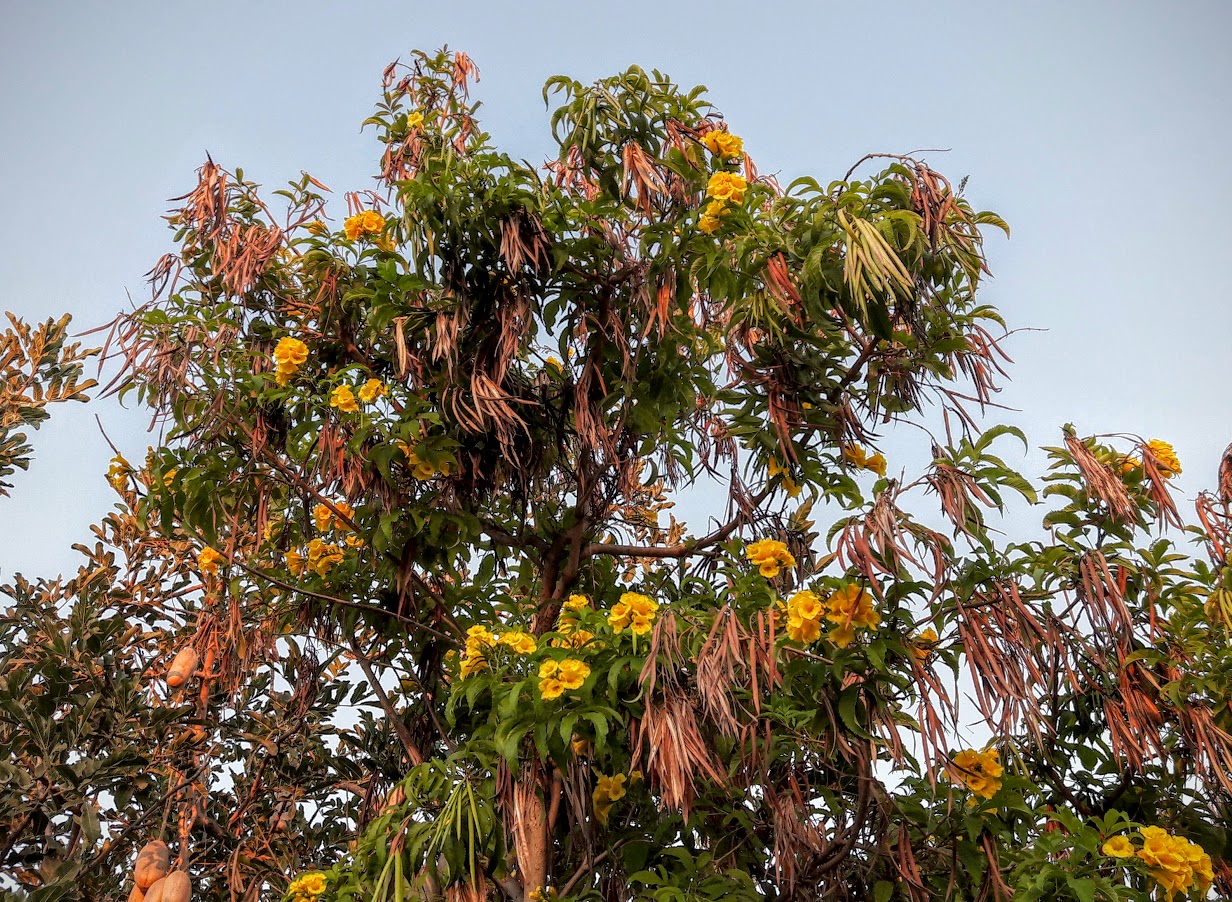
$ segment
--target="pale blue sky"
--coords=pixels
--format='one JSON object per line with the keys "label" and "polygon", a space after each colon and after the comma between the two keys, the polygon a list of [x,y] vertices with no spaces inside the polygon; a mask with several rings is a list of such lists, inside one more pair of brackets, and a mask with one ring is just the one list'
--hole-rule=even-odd
{"label": "pale blue sky", "polygon": [[[1083,432],[1126,431],[1173,440],[1186,469],[1178,484],[1187,497],[1212,483],[1219,452],[1232,437],[1232,395],[1225,346],[1232,331],[1232,278],[1225,263],[1232,240],[1232,172],[1229,168],[1232,8],[1221,2],[773,2],[471,3],[373,2],[0,2],[0,306],[32,319],[71,311],[82,328],[103,323],[132,297],[145,297],[142,275],[169,244],[160,216],[169,198],[187,190],[206,152],[273,188],[305,168],[337,191],[366,187],[375,164],[374,139],[358,130],[376,98],[382,66],[415,47],[464,49],[479,63],[485,127],[512,153],[539,162],[549,152],[541,83],[556,72],[588,81],[635,63],[664,70],[683,84],[703,83],[764,171],[836,179],[864,152],[952,147],[927,159],[954,180],[969,174],[968,197],[1004,215],[1015,231],[1011,241],[989,235],[990,261],[996,277],[985,292],[1015,326],[1049,330],[1021,333],[1008,346],[1017,363],[1002,400],[1023,412],[1007,415],[1039,443],[1056,443],[1060,423],[1073,420]],[[48,573],[73,561],[67,550],[113,502],[103,477],[109,455],[92,416],[137,460],[145,450],[144,415],[103,401],[61,412],[36,437],[37,460],[10,499],[0,501],[0,575]]]}

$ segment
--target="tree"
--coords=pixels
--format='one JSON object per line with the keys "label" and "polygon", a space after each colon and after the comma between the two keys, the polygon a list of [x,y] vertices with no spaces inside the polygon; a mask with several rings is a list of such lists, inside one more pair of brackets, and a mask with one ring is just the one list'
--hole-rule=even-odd
{"label": "tree", "polygon": [[[541,170],[499,152],[480,129],[468,89],[478,73],[466,55],[444,53],[389,67],[372,125],[383,144],[378,191],[349,194],[341,229],[326,223],[326,188],[307,175],[267,200],[256,184],[209,161],[171,217],[178,248],[153,269],[154,299],[113,325],[123,370],[110,389],[151,407],[168,439],[138,468],[118,458],[109,474],[122,499],[75,581],[6,586],[14,602],[1,627],[6,774],[32,774],[9,791],[2,860],[34,899],[67,897],[88,873],[107,895],[125,891],[136,846],[166,838],[203,899],[489,899],[1140,899],[1232,891],[1227,828],[1232,777],[1230,512],[1206,494],[1186,529],[1168,487],[1181,465],[1166,443],[1122,436],[1081,438],[1067,427],[1046,479],[1048,541],[1001,541],[986,517],[1038,492],[997,450],[1022,433],[984,420],[1003,367],[1001,316],[976,298],[986,268],[980,226],[1006,228],[919,159],[873,154],[834,183],[764,177],[702,93],[636,68],[588,86],[556,77],[544,89],[559,155]],[[930,441],[931,463],[914,475],[872,450],[903,423]],[[965,741],[957,704],[970,691],[987,734]],[[700,512],[688,526],[672,506],[682,498]],[[1199,546],[1191,557],[1171,537],[1180,528]]]}

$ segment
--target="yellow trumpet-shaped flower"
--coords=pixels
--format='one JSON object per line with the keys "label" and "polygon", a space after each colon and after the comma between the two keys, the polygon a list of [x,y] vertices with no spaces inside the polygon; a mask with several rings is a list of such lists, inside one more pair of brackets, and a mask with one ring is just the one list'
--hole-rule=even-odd
{"label": "yellow trumpet-shaped flower", "polygon": [[379,234],[385,228],[385,221],[381,214],[373,210],[367,210],[347,218],[344,222],[344,232],[347,239],[353,241],[365,235],[372,234]]}
{"label": "yellow trumpet-shaped flower", "polygon": [[985,799],[990,799],[1000,790],[1004,771],[998,760],[999,755],[997,749],[986,749],[978,752],[970,749],[957,752],[946,772],[952,781],[960,783],[976,795]]}
{"label": "yellow trumpet-shaped flower", "polygon": [[330,401],[330,406],[336,408],[345,413],[354,413],[359,411],[357,400],[353,390],[349,385],[340,385],[332,391]]}
{"label": "yellow trumpet-shaped flower", "polygon": [[777,577],[782,569],[790,569],[796,565],[795,559],[788,551],[786,546],[783,542],[771,539],[762,539],[746,546],[745,553],[748,560],[759,568],[761,575],[767,578]]}
{"label": "yellow trumpet-shaped flower", "polygon": [[740,137],[716,129],[709,132],[701,139],[703,143],[714,155],[727,159],[737,158],[743,155],[743,143]]}
{"label": "yellow trumpet-shaped flower", "polygon": [[737,204],[741,203],[748,185],[746,179],[734,173],[723,171],[713,173],[709,180],[706,193],[708,197],[718,200]]}
{"label": "yellow trumpet-shaped flower", "polygon": [[1167,442],[1157,439],[1152,439],[1146,443],[1146,448],[1154,459],[1159,472],[1166,480],[1182,473],[1181,465],[1172,445]]}
{"label": "yellow trumpet-shaped flower", "polygon": [[360,389],[358,394],[359,400],[365,403],[371,403],[387,394],[388,390],[386,385],[380,380],[375,378],[369,378]]}
{"label": "yellow trumpet-shaped flower", "polygon": [[216,574],[219,570],[219,565],[224,559],[222,554],[213,548],[207,546],[199,553],[197,561],[200,569],[203,573],[212,574]]}

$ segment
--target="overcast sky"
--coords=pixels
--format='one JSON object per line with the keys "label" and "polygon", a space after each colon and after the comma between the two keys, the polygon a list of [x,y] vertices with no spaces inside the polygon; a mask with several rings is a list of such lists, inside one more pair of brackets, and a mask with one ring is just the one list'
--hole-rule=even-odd
{"label": "overcast sky", "polygon": [[[832,180],[865,152],[949,148],[925,157],[953,180],[969,175],[967,193],[977,207],[998,210],[1014,228],[1011,241],[989,234],[988,252],[995,278],[984,294],[1022,331],[1007,345],[1016,362],[1002,399],[1037,445],[1056,443],[1064,421],[1085,432],[1130,432],[1173,441],[1186,470],[1177,483],[1187,498],[1213,483],[1219,453],[1232,437],[1227,345],[1232,332],[1230,113],[1232,6],[1222,2],[778,2],[376,2],[24,2],[0,1],[0,307],[32,320],[71,312],[82,329],[103,324],[128,302],[147,296],[142,276],[170,243],[161,215],[188,188],[206,153],[272,188],[306,169],[337,192],[368,187],[376,165],[375,138],[358,127],[372,109],[383,65],[413,48],[466,50],[480,66],[484,126],[513,155],[539,162],[550,152],[541,84],[559,72],[587,82],[634,64],[665,71],[682,84],[702,83],[764,172]],[[114,501],[103,477],[110,454],[93,416],[135,462],[144,456],[146,415],[103,401],[59,411],[35,438],[37,459],[10,499],[0,499],[0,576],[49,574],[74,562],[67,550]]]}

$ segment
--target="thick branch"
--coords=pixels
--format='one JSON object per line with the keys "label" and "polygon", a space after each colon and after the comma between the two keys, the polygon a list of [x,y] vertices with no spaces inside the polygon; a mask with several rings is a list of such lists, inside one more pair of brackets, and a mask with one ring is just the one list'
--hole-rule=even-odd
{"label": "thick branch", "polygon": [[[686,557],[726,540],[745,522],[745,517],[738,512],[728,524],[702,538],[664,546],[642,546],[601,543],[593,543],[585,548],[582,553],[583,559],[599,555],[623,557],[672,558]],[[759,504],[772,492],[769,486],[752,498],[751,507]]]}

